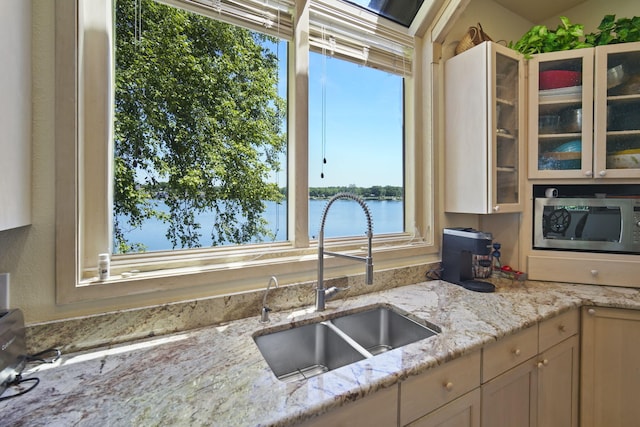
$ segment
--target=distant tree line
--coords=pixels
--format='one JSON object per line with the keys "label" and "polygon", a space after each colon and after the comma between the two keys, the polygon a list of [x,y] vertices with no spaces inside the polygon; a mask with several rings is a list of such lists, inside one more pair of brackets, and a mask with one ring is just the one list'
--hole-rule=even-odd
{"label": "distant tree line", "polygon": [[316,187],[309,187],[309,198],[329,198],[340,192],[347,192],[355,194],[365,199],[377,199],[398,200],[403,198],[403,188],[396,186],[384,186],[358,187],[352,185],[348,186]]}
{"label": "distant tree line", "polygon": [[[365,199],[374,200],[403,200],[403,188],[396,186],[384,186],[358,187],[353,184],[348,186],[312,187],[309,188],[309,197],[312,199],[328,199],[340,192],[346,192],[355,194]],[[169,189],[167,187],[165,183],[159,182],[155,182],[157,183],[144,185],[146,191],[154,195],[154,198],[161,199],[165,198]],[[280,192],[285,198],[287,194],[287,188],[280,188]]]}

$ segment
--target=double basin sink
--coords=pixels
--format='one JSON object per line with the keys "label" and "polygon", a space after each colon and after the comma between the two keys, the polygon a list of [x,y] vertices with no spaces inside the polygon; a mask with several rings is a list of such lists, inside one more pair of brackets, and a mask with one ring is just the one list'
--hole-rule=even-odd
{"label": "double basin sink", "polygon": [[276,377],[282,381],[288,382],[309,378],[358,361],[373,357],[381,353],[436,335],[440,330],[437,326],[427,323],[422,324],[393,308],[386,306],[378,306],[351,314],[339,316],[329,320],[323,320],[285,330],[254,336],[256,344]]}

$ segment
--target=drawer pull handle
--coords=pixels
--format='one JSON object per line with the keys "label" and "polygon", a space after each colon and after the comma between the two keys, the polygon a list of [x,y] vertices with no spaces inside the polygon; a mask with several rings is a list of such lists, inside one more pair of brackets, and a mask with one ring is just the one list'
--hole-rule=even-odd
{"label": "drawer pull handle", "polygon": [[518,348],[517,348],[513,350],[513,354],[516,356],[520,356],[521,352],[522,351]]}
{"label": "drawer pull handle", "polygon": [[591,275],[594,277],[598,276],[599,271],[594,269],[590,271]]}
{"label": "drawer pull handle", "polygon": [[448,391],[452,391],[453,389],[453,383],[451,382],[447,382],[444,384],[444,388]]}

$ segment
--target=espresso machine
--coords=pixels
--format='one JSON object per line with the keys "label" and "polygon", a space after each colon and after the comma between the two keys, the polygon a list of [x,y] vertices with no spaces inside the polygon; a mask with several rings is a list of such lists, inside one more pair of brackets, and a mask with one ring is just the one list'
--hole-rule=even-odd
{"label": "espresso machine", "polygon": [[467,289],[478,292],[495,292],[495,286],[491,283],[475,279],[473,264],[474,256],[487,256],[491,254],[492,238],[491,233],[487,233],[470,228],[456,228],[443,228],[442,259],[442,280],[457,284]]}

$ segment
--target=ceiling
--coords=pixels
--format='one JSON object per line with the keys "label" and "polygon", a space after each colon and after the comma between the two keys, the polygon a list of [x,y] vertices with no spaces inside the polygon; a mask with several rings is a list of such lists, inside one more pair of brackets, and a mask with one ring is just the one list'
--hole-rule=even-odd
{"label": "ceiling", "polygon": [[498,0],[493,0],[507,9],[528,20],[535,24],[540,24],[549,19],[558,17],[564,12],[576,6],[586,2],[586,0]]}

